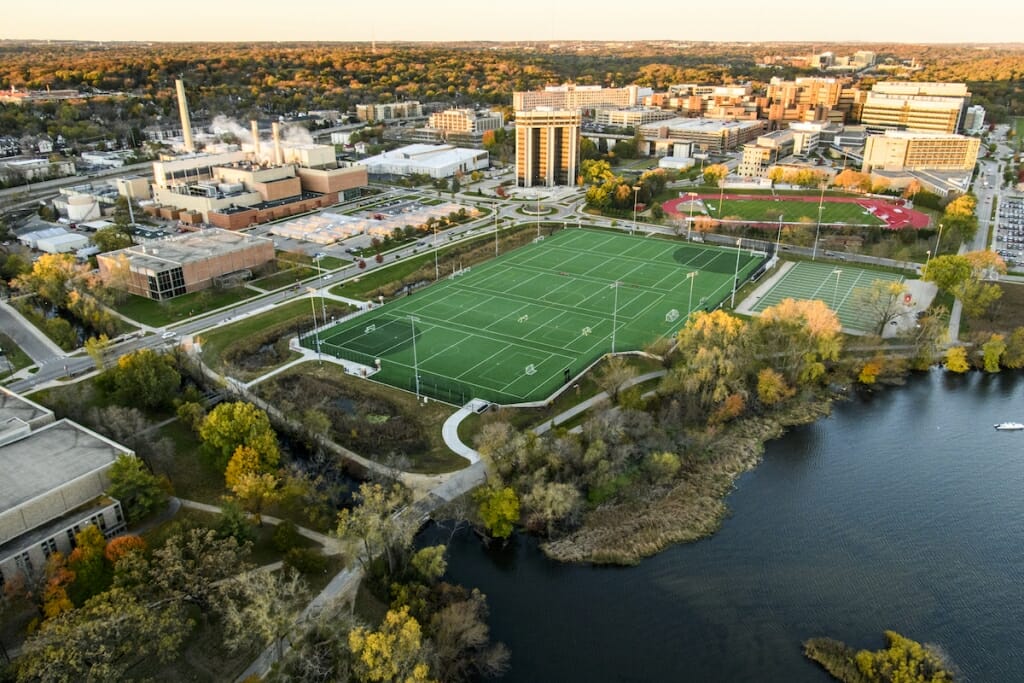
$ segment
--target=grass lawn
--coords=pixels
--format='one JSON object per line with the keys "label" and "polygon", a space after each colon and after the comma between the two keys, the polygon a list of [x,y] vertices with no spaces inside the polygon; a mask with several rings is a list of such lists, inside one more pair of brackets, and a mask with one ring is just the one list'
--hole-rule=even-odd
{"label": "grass lawn", "polygon": [[257,293],[244,287],[235,287],[227,289],[208,289],[179,296],[162,302],[130,294],[124,301],[113,306],[121,314],[147,325],[158,327],[185,320],[193,316],[223,307],[228,306],[258,295]]}
{"label": "grass lawn", "polygon": [[[710,216],[717,218],[726,218],[732,216],[737,216],[744,220],[762,222],[778,221],[779,212],[783,212],[783,221],[791,223],[804,219],[817,220],[818,203],[798,200],[793,201],[768,199],[762,200],[723,200],[720,212],[718,199],[704,199]],[[850,225],[883,225],[884,221],[869,213],[858,204],[850,202],[823,202],[822,223],[844,223]]]}
{"label": "grass lawn", "polygon": [[[210,366],[223,372],[227,366],[226,354],[230,355],[233,348],[243,345],[254,336],[274,332],[281,332],[276,337],[293,335],[300,327],[306,329],[312,327],[312,310],[308,297],[282,304],[265,313],[245,318],[237,322],[222,326],[201,335],[203,360]],[[240,368],[234,363],[232,370],[240,373],[239,379],[251,379],[299,356],[283,349],[279,358],[268,358],[266,363],[253,363],[253,368]],[[339,317],[351,311],[351,306],[326,299],[324,305],[327,315]],[[318,299],[315,303],[318,319],[322,313],[321,303]]]}
{"label": "grass lawn", "polygon": [[[381,358],[382,369],[374,378],[411,392],[417,390],[416,367],[420,393],[460,406],[474,396],[507,405],[542,400],[596,359],[610,351],[639,350],[657,337],[675,334],[691,310],[714,308],[730,294],[735,271],[743,281],[764,259],[748,251],[586,230],[564,230],[543,241],[507,253],[452,279],[442,281],[410,297],[404,297],[320,334],[323,352],[370,366]],[[303,345],[315,345],[314,339],[305,338]]]}
{"label": "grass lawn", "polygon": [[1024,117],[1017,117],[1014,119],[1015,135],[1015,139],[1019,141],[1019,140],[1024,139]]}
{"label": "grass lawn", "polygon": [[270,291],[298,283],[317,274],[316,269],[305,266],[298,266],[289,268],[259,279],[251,281],[248,283],[263,290]]}
{"label": "grass lawn", "polygon": [[174,486],[175,495],[188,499],[215,505],[221,503],[221,498],[226,492],[223,475],[199,454],[199,443],[195,434],[184,424],[176,419],[155,431],[155,438],[169,438],[173,444],[173,454],[167,459],[156,459],[152,464],[155,471],[168,477]]}
{"label": "grass lawn", "polygon": [[2,349],[2,358],[0,358],[0,378],[3,378],[33,364],[32,359],[14,343],[12,339],[5,334],[0,333],[0,349]]}

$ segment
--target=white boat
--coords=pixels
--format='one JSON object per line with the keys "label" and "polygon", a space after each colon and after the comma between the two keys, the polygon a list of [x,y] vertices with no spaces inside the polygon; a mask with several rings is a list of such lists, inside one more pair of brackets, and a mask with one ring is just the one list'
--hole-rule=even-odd
{"label": "white boat", "polygon": [[995,424],[994,427],[996,430],[1003,431],[1015,431],[1024,430],[1024,423],[1016,422],[1005,422],[1003,423]]}

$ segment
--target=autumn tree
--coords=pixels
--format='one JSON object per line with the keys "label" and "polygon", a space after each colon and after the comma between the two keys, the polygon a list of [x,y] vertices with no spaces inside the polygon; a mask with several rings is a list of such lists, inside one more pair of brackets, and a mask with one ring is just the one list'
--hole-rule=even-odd
{"label": "autumn tree", "polygon": [[388,576],[394,575],[399,567],[400,560],[407,554],[418,526],[417,522],[409,515],[401,513],[400,509],[410,502],[409,490],[397,483],[388,488],[379,484],[363,483],[354,497],[356,504],[352,509],[343,509],[339,515],[335,534],[342,540],[358,542],[363,548],[357,555],[361,564],[368,569],[375,558],[381,554],[385,557]]}
{"label": "autumn tree", "polygon": [[401,609],[388,611],[378,630],[372,631],[363,627],[356,627],[349,632],[348,641],[353,657],[353,671],[360,682],[387,683],[400,681],[404,683],[431,683],[430,668],[427,662],[427,653],[424,647],[422,630],[418,621],[409,614],[409,608],[404,605]]}
{"label": "autumn tree", "polygon": [[270,464],[264,461],[256,450],[244,445],[239,445],[227,466],[225,473],[225,483],[247,512],[253,515],[257,525],[262,526],[261,513],[265,506],[278,498],[279,478],[270,471]]}
{"label": "autumn tree", "polygon": [[618,403],[619,394],[625,385],[637,375],[636,369],[620,356],[611,356],[605,363],[596,380],[598,386],[607,393],[613,403]]}
{"label": "autumn tree", "polygon": [[969,279],[954,286],[953,293],[961,302],[964,314],[971,318],[980,318],[986,316],[991,316],[991,312],[996,308],[997,304],[1003,295],[1003,289],[999,284]]}
{"label": "autumn tree", "polygon": [[854,295],[857,304],[860,309],[867,312],[874,324],[875,334],[880,336],[890,322],[899,318],[905,311],[903,300],[906,293],[906,288],[902,282],[881,280],[874,280],[867,288],[857,288]]}
{"label": "autumn tree", "polygon": [[485,596],[475,588],[464,600],[451,601],[431,616],[429,630],[434,651],[438,678],[446,683],[465,683],[499,676],[508,668],[509,654],[504,645],[491,643],[487,622],[488,612]]}
{"label": "autumn tree", "polygon": [[765,359],[769,365],[782,373],[789,383],[810,383],[825,373],[825,362],[838,360],[842,344],[840,335],[841,327],[838,317],[822,300],[797,300],[788,298],[764,310],[755,323],[754,333],[758,355]]}
{"label": "autumn tree", "polygon": [[552,536],[556,527],[562,524],[572,523],[582,510],[583,501],[578,489],[568,483],[552,482],[541,482],[534,485],[522,499],[522,506],[526,511],[527,525],[533,529],[543,529],[548,537]]}
{"label": "autumn tree", "polygon": [[131,666],[147,658],[166,663],[176,657],[182,642],[193,624],[175,603],[146,604],[130,591],[120,588],[113,588],[91,599],[81,608],[63,613],[47,621],[25,641],[17,666],[18,680],[51,682],[76,681],[95,683],[125,679],[125,674]]}
{"label": "autumn tree", "polygon": [[146,552],[147,546],[146,542],[140,536],[125,534],[114,538],[107,542],[104,552],[104,557],[111,566],[114,566],[129,554]]}
{"label": "autumn tree", "polygon": [[987,341],[982,345],[982,349],[983,368],[985,372],[992,373],[1000,372],[1001,360],[1006,348],[1005,338],[1004,335],[995,333],[991,335]]}
{"label": "autumn tree", "polygon": [[511,536],[515,524],[520,520],[520,501],[514,490],[510,487],[487,486],[478,490],[474,497],[478,504],[478,513],[486,531],[494,538],[505,539]]}
{"label": "autumn tree", "polygon": [[1002,362],[1003,366],[1009,369],[1019,369],[1024,367],[1024,327],[1018,327],[1006,338],[1006,348],[1002,357]]}
{"label": "autumn tree", "polygon": [[13,280],[12,285],[23,292],[33,294],[58,307],[65,307],[70,292],[80,287],[87,288],[92,279],[88,267],[79,265],[73,255],[63,254],[42,254],[33,264],[31,271],[23,274]]}
{"label": "autumn tree", "polygon": [[698,409],[705,415],[715,404],[721,403],[728,396],[744,389],[748,357],[746,351],[746,323],[722,310],[716,310],[710,313],[698,312],[691,316],[684,327],[677,335],[679,361],[663,380],[662,388],[669,393],[682,392],[694,399]]}
{"label": "autumn tree", "polygon": [[106,334],[101,334],[97,337],[90,337],[85,341],[84,346],[86,352],[93,361],[96,369],[101,370],[105,369],[106,361],[105,357],[107,351],[111,345],[111,341]]}
{"label": "autumn tree", "polygon": [[961,374],[967,372],[970,368],[967,358],[967,352],[965,348],[961,346],[953,346],[947,349],[945,359],[944,366],[946,370],[954,373]]}
{"label": "autumn tree", "polygon": [[951,292],[959,285],[971,277],[972,269],[971,262],[962,255],[940,255],[929,260],[922,269],[922,279],[934,283],[942,291]]}
{"label": "autumn tree", "polygon": [[758,372],[756,389],[759,401],[764,405],[770,407],[786,401],[795,394],[795,390],[788,385],[785,378],[778,372],[766,366]]}
{"label": "autumn tree", "polygon": [[146,409],[158,409],[170,405],[181,384],[181,377],[171,356],[143,348],[120,357],[115,367],[108,371],[108,380],[119,400],[124,405],[136,406]]}
{"label": "autumn tree", "polygon": [[111,576],[107,570],[104,556],[106,545],[106,540],[102,532],[96,525],[90,524],[75,535],[75,547],[67,557],[67,568],[76,576],[69,589],[69,594],[76,605],[82,604],[90,598],[104,591],[109,585]]}
{"label": "autumn tree", "polygon": [[194,528],[172,535],[163,546],[154,550],[149,567],[149,585],[164,598],[174,602],[194,605],[205,617],[215,606],[219,582],[244,570],[243,558],[248,549],[230,537],[220,539],[214,529]]}
{"label": "autumn tree", "polygon": [[267,468],[276,468],[280,458],[276,434],[271,426],[266,412],[252,404],[244,402],[224,402],[215,407],[204,419],[199,430],[202,451],[218,469],[224,470],[239,446],[246,446],[256,452]]}
{"label": "autumn tree", "polygon": [[236,575],[223,584],[219,599],[219,612],[223,621],[225,644],[231,651],[273,645],[279,659],[283,653],[286,638],[294,629],[296,620],[305,603],[307,587],[300,575],[293,571],[278,571],[274,572],[256,571]]}
{"label": "autumn tree", "polygon": [[716,185],[728,176],[729,170],[727,166],[723,164],[714,164],[706,167],[703,172],[703,176],[704,184],[709,186]]}

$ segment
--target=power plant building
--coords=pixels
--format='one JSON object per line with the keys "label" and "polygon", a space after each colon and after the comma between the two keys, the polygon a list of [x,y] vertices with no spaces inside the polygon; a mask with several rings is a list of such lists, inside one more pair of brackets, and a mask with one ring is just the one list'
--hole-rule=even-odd
{"label": "power plant building", "polygon": [[516,184],[521,187],[543,187],[575,185],[578,173],[580,150],[580,138],[581,116],[579,111],[544,109],[536,109],[531,111],[517,111],[516,116]]}
{"label": "power plant building", "polygon": [[97,256],[100,276],[106,285],[154,300],[166,300],[183,294],[208,288],[235,276],[251,276],[252,271],[274,260],[275,254],[273,240],[246,234],[214,228],[176,236],[147,245],[137,245]]}

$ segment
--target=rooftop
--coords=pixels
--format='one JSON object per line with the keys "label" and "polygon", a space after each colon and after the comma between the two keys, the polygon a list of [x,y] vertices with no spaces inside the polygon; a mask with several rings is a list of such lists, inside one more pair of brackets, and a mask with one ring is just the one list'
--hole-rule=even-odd
{"label": "rooftop", "polygon": [[61,420],[50,425],[40,428],[0,449],[0,470],[4,473],[0,480],[0,511],[10,510],[46,493],[113,463],[120,454],[131,453],[126,448],[68,420]]}
{"label": "rooftop", "polygon": [[0,386],[0,426],[12,419],[19,419],[26,423],[30,423],[51,414],[51,411],[32,401],[16,394]]}
{"label": "rooftop", "polygon": [[764,122],[760,120],[749,121],[751,120],[736,121],[702,118],[690,118],[678,117],[645,125],[642,129],[655,129],[664,127],[673,130],[679,130],[692,132],[709,133],[720,132],[725,130],[739,128],[762,127]]}
{"label": "rooftop", "polygon": [[245,249],[257,244],[271,241],[266,238],[214,228],[179,235],[148,245],[137,245],[109,253],[104,257],[111,258],[128,257],[132,270],[163,270],[170,264],[184,264],[216,257]]}

